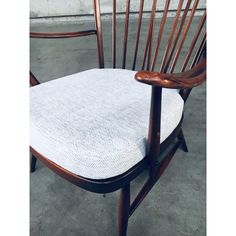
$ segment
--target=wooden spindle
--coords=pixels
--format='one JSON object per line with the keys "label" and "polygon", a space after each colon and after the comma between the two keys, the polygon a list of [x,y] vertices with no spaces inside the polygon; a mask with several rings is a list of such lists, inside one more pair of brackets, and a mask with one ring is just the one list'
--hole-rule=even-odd
{"label": "wooden spindle", "polygon": [[113,68],[116,68],[116,0],[113,0],[113,5],[112,20],[112,56]]}
{"label": "wooden spindle", "polygon": [[202,54],[202,52],[204,49],[205,46],[206,48],[206,32],[205,32],[201,40],[201,42],[196,52],[190,67],[190,69],[194,67],[198,62]]}
{"label": "wooden spindle", "polygon": [[139,42],[141,29],[142,21],[143,12],[144,0],[140,0],[139,13],[138,22],[138,26],[136,39],[135,50],[133,64],[132,70],[135,70],[137,57]]}
{"label": "wooden spindle", "polygon": [[178,42],[183,26],[185,22],[186,17],[190,7],[191,3],[192,0],[188,0],[188,2],[186,4],[184,12],[182,17],[181,20],[178,30],[176,34],[176,36],[174,40],[172,48],[168,58],[166,62],[163,66],[162,72],[165,73],[166,73],[169,67],[169,65],[171,61],[172,57]]}
{"label": "wooden spindle", "polygon": [[94,11],[95,21],[95,25],[97,32],[97,38],[98,52],[99,66],[100,68],[104,68],[104,53],[103,46],[102,29],[101,18],[100,5],[100,1],[98,0],[94,0]]}
{"label": "wooden spindle", "polygon": [[184,0],[180,0],[178,6],[174,21],[173,20],[172,28],[170,34],[165,50],[162,60],[160,68],[160,72],[163,72],[164,66],[166,62],[167,57],[172,43],[173,37],[174,39],[175,30],[176,30],[179,18],[182,8],[182,7]]}
{"label": "wooden spindle", "polygon": [[171,74],[174,70],[178,59],[184,43],[188,32],[193,18],[199,2],[199,0],[195,0],[194,4],[191,11],[190,15],[185,28],[183,33],[182,36],[179,46],[177,49],[176,53],[173,60],[172,64],[170,68],[170,72]]}
{"label": "wooden spindle", "polygon": [[130,4],[130,0],[127,0],[126,3],[126,10],[125,23],[124,38],[123,54],[122,67],[124,70],[126,66],[126,60],[127,46],[128,32],[129,20]]}
{"label": "wooden spindle", "polygon": [[[194,56],[193,60],[189,69],[191,69],[195,66],[196,66],[200,59],[206,47],[206,31],[203,36],[199,46]],[[181,89],[180,92],[179,92],[184,101],[185,102],[186,102],[190,94],[192,89]]]}
{"label": "wooden spindle", "polygon": [[181,72],[183,72],[185,70],[191,56],[193,50],[195,46],[200,34],[206,20],[206,11],[205,11],[201,19],[200,23],[196,32],[191,43],[190,47],[186,56],[184,60],[183,67],[182,65]]}
{"label": "wooden spindle", "polygon": [[152,40],[152,36],[154,24],[156,10],[156,6],[157,0],[153,0],[152,9],[151,17],[150,18],[149,28],[146,44],[146,48],[145,46],[143,61],[142,65],[142,69],[143,71],[145,66],[147,54],[151,45],[150,45]]}
{"label": "wooden spindle", "polygon": [[166,20],[167,15],[170,3],[170,0],[167,0],[165,6],[164,11],[160,25],[159,31],[157,39],[157,44],[153,60],[151,67],[152,72],[153,71],[155,66],[158,53],[162,37],[164,27]]}

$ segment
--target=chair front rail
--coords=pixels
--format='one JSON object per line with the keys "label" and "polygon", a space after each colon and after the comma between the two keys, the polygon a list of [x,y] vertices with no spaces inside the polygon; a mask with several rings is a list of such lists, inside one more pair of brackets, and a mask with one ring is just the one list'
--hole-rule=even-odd
{"label": "chair front rail", "polygon": [[125,173],[119,176],[107,179],[98,179],[100,180],[85,178],[83,177],[75,174],[58,165],[54,162],[50,160],[45,156],[44,156],[32,147],[30,147],[30,151],[35,157],[43,162],[47,167],[60,176],[70,182],[78,186],[91,192],[100,193],[108,193],[113,192],[121,188],[126,185],[135,178],[148,167],[147,158],[145,158],[132,168]]}
{"label": "chair front rail", "polygon": [[[112,181],[108,180],[101,180],[96,181],[81,177],[70,172],[58,166],[54,163],[44,157],[32,148],[30,150],[32,154],[38,158],[51,169],[56,173],[74,184],[93,192],[100,193],[107,193],[115,191],[121,187],[115,186],[115,181],[110,187],[105,185],[109,185]],[[154,174],[154,178],[150,178],[150,175],[147,180],[135,198],[130,206],[128,217],[130,217],[141,203],[152,188],[159,179],[166,169],[168,165],[181,143],[181,141],[176,141],[172,146],[163,156],[160,161],[155,163],[157,167]],[[140,167],[139,173],[148,168],[147,162],[144,160],[141,162],[143,163]],[[132,176],[132,178],[120,184],[123,184],[123,186],[128,186],[130,182],[134,179],[135,176]],[[123,175],[117,179],[125,179],[127,175]],[[127,176],[130,174],[129,172]]]}
{"label": "chair front rail", "polygon": [[[72,183],[89,191],[97,193],[107,193],[115,191],[119,189],[129,183],[141,173],[145,170],[148,170],[149,166],[148,157],[146,156],[138,163],[132,168],[123,174],[119,176],[106,179],[97,180],[85,178],[77,175],[63,168],[47,158],[32,147],[30,147],[30,151],[32,155],[43,162],[47,167],[60,176]],[[181,128],[183,120],[183,115],[181,120],[175,129],[163,143],[161,143],[160,149],[162,154],[166,150],[173,141],[177,138]]]}

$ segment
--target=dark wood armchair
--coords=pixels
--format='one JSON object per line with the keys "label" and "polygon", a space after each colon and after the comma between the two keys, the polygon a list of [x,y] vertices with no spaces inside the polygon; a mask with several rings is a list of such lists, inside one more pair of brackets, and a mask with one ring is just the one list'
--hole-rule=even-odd
{"label": "dark wood armchair", "polygon": [[[112,0],[112,68],[105,70],[100,0],[94,0],[95,29],[85,31],[52,33],[31,32],[29,37],[53,39],[77,37],[97,37],[99,69],[89,70],[40,84],[34,75],[30,72],[31,126],[31,133],[30,150],[32,155],[31,164],[31,173],[35,170],[36,160],[40,159],[50,169],[68,181],[86,190],[97,193],[109,193],[120,189],[118,235],[126,235],[129,218],[161,176],[179,147],[188,152],[182,128],[184,105],[187,100],[192,88],[203,83],[206,78],[206,34],[205,30],[206,10],[199,18],[199,24],[193,36],[188,33],[197,8],[199,0],[180,0],[171,25],[168,40],[162,40],[171,0],[166,0],[159,25],[155,23],[156,15],[159,14],[157,0],[152,1],[149,21],[144,48],[144,52],[140,50],[140,36],[143,32],[143,15],[148,14],[144,9],[144,0],[140,0],[138,18],[133,19],[137,22],[136,38],[130,39],[133,47],[132,64],[130,69],[126,69],[130,14],[130,0],[126,0],[126,11],[124,24],[123,49],[120,69],[117,68],[118,61],[117,54],[116,15],[117,17],[116,5],[121,1]],[[149,177],[132,203],[130,203],[130,183],[146,169],[149,173]],[[186,53],[182,50],[187,38],[190,43]],[[159,55],[160,47],[164,47],[164,55]],[[136,64],[140,64],[138,69]]]}

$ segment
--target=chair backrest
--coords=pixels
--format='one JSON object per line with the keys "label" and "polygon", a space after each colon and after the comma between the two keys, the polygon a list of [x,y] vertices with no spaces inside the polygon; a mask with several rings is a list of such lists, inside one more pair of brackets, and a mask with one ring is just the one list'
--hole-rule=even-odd
{"label": "chair backrest", "polygon": [[[182,72],[193,67],[199,60],[203,51],[206,46],[206,9],[201,9],[202,14],[200,14],[196,17],[198,10],[199,0],[179,0],[176,10],[170,9],[171,3],[176,3],[176,1],[164,0],[164,9],[162,6],[163,0],[155,0],[151,1],[139,0],[139,7],[137,12],[131,12],[130,7],[133,0],[119,1],[113,0],[111,1],[112,15],[111,19],[112,23],[112,65],[109,66],[114,68],[118,67],[127,68],[128,61],[127,54],[131,60],[131,64],[128,69],[137,70],[146,70],[171,73],[176,72]],[[94,0],[94,11],[97,34],[99,65],[102,69],[105,66],[104,61],[103,26],[102,28],[100,0]],[[117,18],[120,14],[117,10],[120,5],[125,3],[125,20],[124,18],[122,41],[117,42],[118,35],[117,24]],[[128,26],[131,22],[130,16],[135,14],[139,16],[131,20],[135,24],[135,29]],[[122,50],[119,49],[120,59],[117,55],[117,50],[118,46],[122,46]],[[145,41],[141,40],[141,34],[144,34]],[[148,16],[148,26],[145,20]],[[167,26],[166,21],[172,21]],[[167,17],[171,13],[171,18]],[[165,31],[165,39],[163,37]]]}
{"label": "chair backrest", "polygon": [[[170,12],[175,16],[168,19],[169,10],[171,3],[176,1],[166,0],[154,0],[150,1],[140,0],[138,12],[137,10],[138,17],[134,18],[133,23],[136,22],[135,27],[129,27],[131,13],[130,8],[132,0],[121,1],[111,0],[112,10],[111,24],[112,28],[112,49],[112,68],[120,67],[124,69],[126,68],[134,70],[146,70],[166,73],[183,72],[192,68],[197,64],[204,53],[206,49],[206,9],[203,9],[203,14],[195,18],[195,17],[200,0],[181,0],[177,1],[178,5],[176,10]],[[161,109],[162,89],[158,87],[153,86],[152,91],[149,123],[148,142],[148,153],[150,165],[150,177],[154,178],[156,160],[160,152],[160,133]],[[103,44],[103,35],[104,31],[108,31],[108,27],[104,30],[102,26],[100,0],[94,0],[94,5],[95,25],[97,33],[99,64],[101,68],[105,67],[104,49],[109,47]],[[125,3],[125,17],[123,25],[122,40],[117,44],[118,37],[117,32],[121,32],[117,28],[117,17],[119,14],[117,10],[118,3]],[[192,89],[183,89],[179,91],[185,102]],[[148,20],[144,21],[144,17],[149,14]],[[126,67],[130,60],[132,61],[130,67]],[[164,1],[164,8],[160,9],[161,5]],[[172,21],[171,24],[166,24],[167,21]],[[118,64],[120,59],[122,64]],[[145,33],[144,37],[140,36]],[[129,55],[129,60],[126,59]]]}

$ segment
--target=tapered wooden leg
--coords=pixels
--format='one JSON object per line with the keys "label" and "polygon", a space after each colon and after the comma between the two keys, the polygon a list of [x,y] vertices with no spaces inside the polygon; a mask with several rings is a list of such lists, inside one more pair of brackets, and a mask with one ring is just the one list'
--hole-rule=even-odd
{"label": "tapered wooden leg", "polygon": [[188,148],[186,142],[183,132],[183,130],[181,129],[178,135],[178,139],[180,140],[181,146],[184,152],[188,152]]}
{"label": "tapered wooden leg", "polygon": [[129,215],[130,207],[130,184],[127,185],[121,189],[119,201],[119,208],[118,225],[118,235],[121,236],[126,236],[128,224]]}
{"label": "tapered wooden leg", "polygon": [[32,155],[31,156],[31,160],[30,171],[31,173],[35,171],[36,164],[37,160],[37,158]]}

